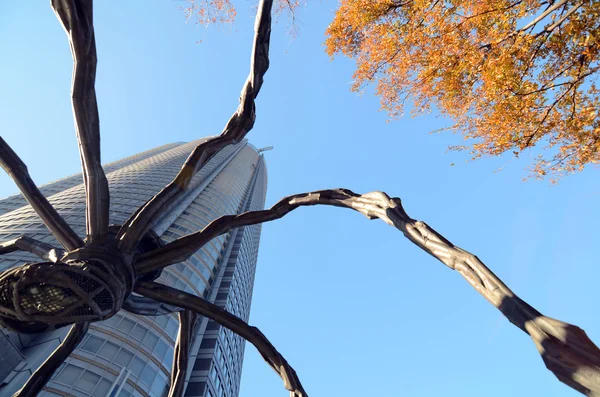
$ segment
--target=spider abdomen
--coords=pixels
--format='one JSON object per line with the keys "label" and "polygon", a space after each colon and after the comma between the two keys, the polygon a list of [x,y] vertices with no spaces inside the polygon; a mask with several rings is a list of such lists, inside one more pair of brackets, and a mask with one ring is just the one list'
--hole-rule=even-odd
{"label": "spider abdomen", "polygon": [[2,321],[9,327],[22,332],[38,332],[43,323],[54,328],[82,321],[99,321],[110,317],[120,310],[123,301],[130,290],[126,278],[116,274],[110,266],[94,260],[73,259],[58,263],[46,262],[27,264],[5,272],[0,277],[0,317],[10,321]]}

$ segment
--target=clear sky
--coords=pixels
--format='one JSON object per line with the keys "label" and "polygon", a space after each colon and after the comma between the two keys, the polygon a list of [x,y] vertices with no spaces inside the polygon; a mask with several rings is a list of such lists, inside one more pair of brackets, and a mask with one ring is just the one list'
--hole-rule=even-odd
{"label": "clear sky", "polygon": [[[499,275],[516,293],[546,315],[581,326],[595,342],[600,343],[598,237],[600,186],[597,169],[590,168],[551,187],[548,182],[522,182],[527,161],[496,158],[466,163],[466,154],[446,153],[447,146],[464,143],[460,135],[427,133],[449,122],[431,115],[388,122],[371,91],[359,96],[349,91],[353,63],[344,59],[329,60],[323,49],[324,32],[337,2],[316,0],[300,11],[299,38],[289,39],[285,17],[273,28],[270,69],[257,102],[257,122],[248,139],[257,147],[273,145],[276,149],[266,154],[269,176],[267,206],[288,194],[341,186],[361,193],[379,189],[401,198],[410,216],[424,221],[459,246],[474,253]],[[568,396],[577,395],[547,371],[530,338],[512,325],[459,276],[411,244],[395,229],[349,210],[313,207],[299,210],[263,228],[250,323],[261,328],[294,367],[310,396],[381,397],[410,396]],[[207,29],[186,23],[180,8],[186,2],[160,1],[96,1],[95,20],[99,61],[97,85],[104,163],[170,142],[185,141],[219,133],[236,106],[239,92],[248,72],[253,19],[252,0],[241,2],[235,24]],[[67,40],[47,1],[4,1],[0,6],[0,133],[24,159],[38,185],[80,171],[69,96],[72,61]],[[241,388],[241,397],[288,396],[277,376],[248,344]],[[16,192],[15,186],[4,173],[0,174],[0,197]]]}

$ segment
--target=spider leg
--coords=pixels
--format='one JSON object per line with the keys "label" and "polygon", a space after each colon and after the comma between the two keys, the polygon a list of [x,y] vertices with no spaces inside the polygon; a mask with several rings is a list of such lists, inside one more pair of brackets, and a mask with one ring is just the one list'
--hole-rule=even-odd
{"label": "spider leg", "polygon": [[89,326],[89,322],[81,322],[73,325],[63,341],[57,348],[32,375],[26,383],[13,397],[26,397],[37,396],[58,368],[73,351],[81,341],[87,331]]}
{"label": "spider leg", "polygon": [[184,310],[179,313],[179,327],[172,366],[170,391],[169,392],[168,397],[183,397],[185,381],[189,358],[189,352],[193,329],[197,316],[192,310]]}
{"label": "spider leg", "polygon": [[109,191],[107,179],[101,164],[99,119],[95,88],[95,83],[97,59],[93,19],[93,6],[91,0],[52,0],[52,8],[67,34],[74,62],[72,88],[72,103],[75,122],[75,128],[79,146],[86,197],[86,233],[88,242],[100,242],[107,237],[109,222]]}
{"label": "spider leg", "polygon": [[201,298],[174,288],[152,282],[145,282],[141,281],[136,284],[134,291],[150,298],[186,309],[208,318],[231,330],[254,345],[265,360],[279,375],[284,382],[285,388],[290,391],[291,397],[303,397],[307,396],[294,370],[258,328],[249,325],[241,319],[231,314],[217,306]]}
{"label": "spider leg", "polygon": [[73,250],[83,245],[83,241],[79,237],[53,207],[39,190],[31,178],[25,164],[5,141],[0,136],[0,165],[13,180],[16,184],[23,195],[50,231],[63,247],[68,250]]}
{"label": "spider leg", "polygon": [[[359,196],[347,190],[340,189],[297,194],[285,197],[267,210],[250,211],[237,215],[227,215],[219,217],[206,226],[203,230],[179,238],[161,247],[139,255],[134,258],[134,266],[138,274],[145,274],[188,259],[192,255],[210,240],[235,228],[276,220],[283,217],[300,206],[331,205],[352,208],[352,206],[343,202],[351,198],[346,192]],[[376,206],[372,205],[371,211],[375,211]]]}
{"label": "spider leg", "polygon": [[240,103],[236,111],[230,118],[221,134],[205,141],[195,148],[185,162],[176,178],[128,219],[122,227],[117,237],[119,241],[119,249],[125,253],[131,253],[141,238],[149,229],[152,223],[166,204],[175,200],[186,190],[192,178],[201,167],[208,162],[213,155],[227,145],[237,143],[252,129],[255,119],[255,101],[263,82],[263,78],[269,66],[268,52],[270,39],[271,25],[271,12],[273,0],[261,0],[257,11],[253,49],[251,59],[250,73],[242,90],[240,98]]}
{"label": "spider leg", "polygon": [[[451,269],[457,271],[474,288],[512,323],[531,337],[548,369],[560,380],[575,389],[583,392],[590,391],[600,394],[600,350],[589,338],[583,330],[573,325],[545,316],[521,299],[476,256],[456,246],[424,222],[412,219],[405,211],[399,198],[391,198],[383,192],[373,192],[361,195],[345,189],[333,189],[295,195],[281,200],[268,210],[248,212],[238,215],[218,218],[199,232],[185,236],[161,247],[140,255],[134,260],[134,265],[141,274],[159,269],[186,259],[209,240],[233,228],[279,219],[300,206],[326,205],[352,209],[372,219],[378,218],[402,232],[407,239]],[[179,305],[186,304],[181,291],[176,299],[181,299]],[[176,292],[163,290],[162,294],[171,293],[170,300]],[[145,295],[155,298],[145,290]]]}
{"label": "spider leg", "polygon": [[27,236],[20,236],[18,238],[0,243],[0,255],[20,250],[21,251],[25,251],[34,254],[43,260],[56,262],[61,257],[63,253],[52,246],[46,243],[39,241]]}

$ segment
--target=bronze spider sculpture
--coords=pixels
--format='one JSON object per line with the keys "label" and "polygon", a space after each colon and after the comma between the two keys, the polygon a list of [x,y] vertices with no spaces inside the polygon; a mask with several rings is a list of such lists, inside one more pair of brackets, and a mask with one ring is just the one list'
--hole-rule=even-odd
{"label": "bronze spider sculpture", "polygon": [[109,226],[109,193],[107,180],[100,162],[100,136],[95,89],[96,55],[91,0],[52,0],[52,6],[68,36],[74,60],[72,99],[86,195],[86,238],[82,241],[41,193],[31,179],[25,165],[4,140],[0,137],[0,164],[16,183],[22,193],[63,248],[59,249],[25,236],[0,244],[0,254],[22,249],[43,258],[44,262],[25,264],[0,273],[0,325],[21,332],[41,332],[69,325],[73,325],[64,341],[41,366],[15,396],[34,396],[41,390],[57,368],[75,348],[87,331],[90,322],[106,320],[122,309],[139,315],[155,315],[178,312],[180,322],[171,376],[170,397],[183,396],[191,333],[196,314],[204,316],[235,332],[253,344],[267,362],[280,376],[292,396],[305,397],[306,393],[292,367],[258,329],[202,298],[155,282],[162,268],[186,260],[210,240],[235,228],[278,219],[300,206],[327,205],[354,209],[371,219],[378,218],[398,229],[416,245],[462,275],[472,286],[519,328],[531,336],[548,368],[563,382],[585,394],[600,393],[600,351],[579,327],[544,316],[518,297],[474,255],[457,247],[424,223],[410,218],[398,200],[378,191],[360,195],[344,189],[326,190],[290,196],[281,200],[270,209],[220,217],[201,230],[164,245],[151,230],[152,222],[159,216],[164,205],[177,200],[186,189],[192,177],[216,153],[227,145],[239,142],[252,128],[255,117],[255,101],[269,65],[268,50],[270,37],[272,0],[261,0],[257,13],[250,73],[241,93],[240,104],[220,135],[208,139],[194,149],[173,181],[140,208],[121,226]]}

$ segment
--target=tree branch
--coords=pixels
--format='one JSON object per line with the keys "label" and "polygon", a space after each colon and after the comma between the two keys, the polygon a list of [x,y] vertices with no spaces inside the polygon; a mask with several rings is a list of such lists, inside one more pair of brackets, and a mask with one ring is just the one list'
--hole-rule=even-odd
{"label": "tree branch", "polygon": [[557,99],[555,99],[551,105],[547,106],[543,116],[536,129],[530,134],[521,138],[521,140],[526,140],[520,147],[521,150],[530,146],[533,141],[537,136],[539,131],[541,130],[551,113],[560,102],[568,95],[571,90],[573,90],[573,94],[575,94],[582,81],[587,77],[597,71],[600,67],[594,68],[582,75],[581,72],[584,64],[580,64],[577,78],[564,83],[555,84],[555,88],[564,85],[570,85]]}
{"label": "tree branch", "polygon": [[138,281],[134,289],[137,293],[165,303],[179,306],[211,319],[234,332],[254,345],[265,360],[279,375],[284,382],[284,387],[290,391],[291,397],[308,397],[293,369],[258,328],[249,325],[239,318],[211,303],[201,298],[174,288],[166,286],[153,282]]}
{"label": "tree branch", "polygon": [[63,341],[58,347],[33,374],[26,383],[13,397],[24,397],[37,396],[57,369],[72,352],[81,341],[83,337],[87,332],[89,326],[89,322],[81,322],[73,325]]}
{"label": "tree branch", "polygon": [[[548,17],[555,11],[559,8],[567,4],[568,0],[561,0],[557,2],[548,2],[549,6],[538,16],[533,20],[523,27],[514,31],[503,38],[497,41],[484,44],[479,47],[481,49],[486,48],[490,48],[518,35],[527,31],[534,28],[539,22]],[[537,37],[543,34],[550,33],[557,26],[555,26],[550,29],[547,28],[543,30],[535,35]],[[564,22],[564,19],[557,25],[558,26]],[[580,5],[576,5],[575,9],[579,8]]]}
{"label": "tree branch", "polygon": [[75,128],[78,140],[86,195],[86,233],[88,242],[102,242],[108,235],[109,213],[109,192],[108,183],[101,163],[99,119],[95,88],[95,83],[97,59],[93,21],[93,6],[91,0],[52,0],[52,8],[67,34],[74,62],[72,85],[72,103],[75,122]]}
{"label": "tree branch", "polygon": [[143,271],[152,271],[168,264],[182,261],[212,238],[233,228],[255,224],[278,219],[301,206],[328,205],[352,209],[361,213],[371,219],[378,218],[401,231],[407,238],[420,248],[460,274],[510,321],[533,339],[547,367],[563,382],[584,394],[590,392],[600,393],[600,351],[579,327],[546,317],[515,295],[501,280],[474,255],[456,246],[423,222],[411,219],[403,209],[400,198],[392,198],[381,192],[373,192],[362,195],[343,189],[335,189],[295,195],[284,198],[268,210],[248,212],[238,215],[218,218],[201,231],[181,238],[160,248],[140,256],[135,266]]}
{"label": "tree branch", "polygon": [[168,397],[183,397],[185,381],[189,358],[189,352],[193,329],[197,316],[192,310],[185,310],[179,313],[179,327],[172,367],[171,376],[171,382]]}
{"label": "tree branch", "polygon": [[571,7],[557,22],[544,28],[545,29],[536,35],[540,35],[550,33],[559,26],[574,12],[582,6],[584,5],[584,2],[580,2]]}
{"label": "tree branch", "polygon": [[253,127],[255,120],[255,100],[262,85],[264,76],[269,66],[268,50],[270,41],[272,0],[261,0],[256,17],[254,41],[251,59],[250,73],[242,90],[239,105],[236,111],[229,120],[221,134],[198,145],[190,155],[173,181],[150,200],[125,222],[118,235],[120,250],[125,253],[131,253],[139,240],[149,229],[163,207],[171,201],[176,200],[179,195],[186,190],[192,178],[201,167],[208,162],[213,155],[228,145],[240,142]]}
{"label": "tree branch", "polygon": [[13,180],[25,198],[40,217],[50,231],[63,247],[69,250],[73,250],[83,245],[83,241],[76,234],[43,195],[32,180],[24,163],[6,142],[0,136],[0,165]]}
{"label": "tree branch", "polygon": [[25,251],[33,254],[44,260],[55,262],[64,254],[50,245],[27,236],[20,236],[18,238],[0,243],[0,255],[17,251]]}
{"label": "tree branch", "polygon": [[548,7],[538,16],[532,21],[520,29],[516,30],[515,34],[526,31],[530,29],[535,27],[538,23],[548,16],[553,12],[559,8],[565,5],[569,0],[561,0],[552,4]]}

